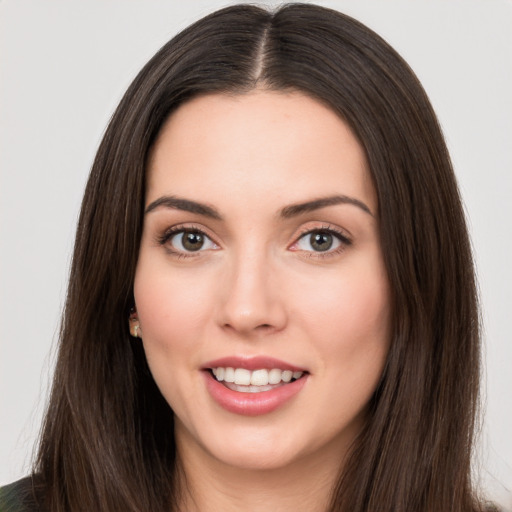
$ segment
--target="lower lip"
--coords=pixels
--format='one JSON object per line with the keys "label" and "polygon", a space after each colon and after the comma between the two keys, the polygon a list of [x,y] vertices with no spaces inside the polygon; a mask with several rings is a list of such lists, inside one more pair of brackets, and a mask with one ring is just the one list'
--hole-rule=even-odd
{"label": "lower lip", "polygon": [[232,413],[248,416],[254,416],[266,414],[276,410],[294,397],[303,387],[307,379],[307,374],[292,382],[278,387],[268,391],[253,393],[239,392],[231,390],[215,379],[210,372],[206,371],[204,373],[206,380],[207,389],[214,400],[222,407],[226,410]]}

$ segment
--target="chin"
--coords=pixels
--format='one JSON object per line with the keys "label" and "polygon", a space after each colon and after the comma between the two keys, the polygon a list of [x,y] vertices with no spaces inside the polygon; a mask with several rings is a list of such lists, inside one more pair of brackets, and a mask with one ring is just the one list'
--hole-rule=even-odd
{"label": "chin", "polygon": [[303,457],[302,451],[298,452],[283,447],[279,450],[271,449],[257,445],[248,449],[248,447],[240,447],[240,449],[223,450],[217,454],[217,460],[221,463],[237,470],[254,472],[263,471],[273,471],[286,470]]}
{"label": "chin", "polygon": [[[219,428],[211,428],[194,434],[194,443],[203,457],[205,452],[214,463],[238,471],[269,471],[290,470],[298,464],[314,464],[316,460],[322,464],[328,459],[335,465],[342,461],[347,449],[354,440],[360,427],[359,421],[350,423],[342,433],[330,431],[320,433],[318,428],[306,428],[300,421],[291,426],[286,426],[276,419],[266,418],[265,421],[242,425],[218,425]],[[190,449],[190,432],[184,432],[178,429],[176,433],[178,440],[181,436],[183,443],[178,442],[178,445],[187,445]]]}

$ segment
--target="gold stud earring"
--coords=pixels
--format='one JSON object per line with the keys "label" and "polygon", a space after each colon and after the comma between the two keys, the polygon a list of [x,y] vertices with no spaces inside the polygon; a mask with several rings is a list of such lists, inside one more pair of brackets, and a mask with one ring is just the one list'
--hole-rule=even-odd
{"label": "gold stud earring", "polygon": [[138,317],[135,308],[130,309],[129,324],[129,329],[131,336],[135,337],[136,338],[141,338],[140,333],[140,325]]}

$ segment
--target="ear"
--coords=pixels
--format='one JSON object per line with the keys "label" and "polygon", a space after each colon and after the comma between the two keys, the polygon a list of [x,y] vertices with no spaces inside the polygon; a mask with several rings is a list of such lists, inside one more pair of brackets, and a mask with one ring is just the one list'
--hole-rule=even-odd
{"label": "ear", "polygon": [[141,334],[140,323],[139,321],[137,312],[135,307],[134,307],[130,310],[129,321],[129,329],[131,336],[135,337],[136,338],[141,338]]}

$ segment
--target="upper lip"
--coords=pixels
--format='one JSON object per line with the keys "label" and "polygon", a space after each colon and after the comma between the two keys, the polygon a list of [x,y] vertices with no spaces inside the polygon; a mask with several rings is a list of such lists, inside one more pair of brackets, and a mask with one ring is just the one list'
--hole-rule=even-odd
{"label": "upper lip", "polygon": [[290,370],[296,372],[304,372],[308,371],[305,369],[275,358],[267,356],[252,356],[248,357],[240,356],[229,356],[207,362],[203,365],[203,369],[207,369],[223,367],[241,368],[249,370],[268,369]]}

